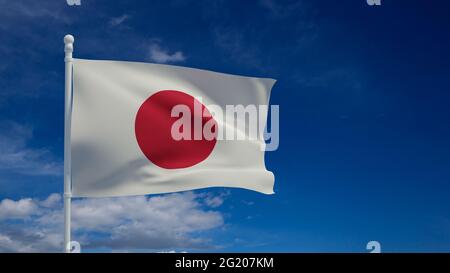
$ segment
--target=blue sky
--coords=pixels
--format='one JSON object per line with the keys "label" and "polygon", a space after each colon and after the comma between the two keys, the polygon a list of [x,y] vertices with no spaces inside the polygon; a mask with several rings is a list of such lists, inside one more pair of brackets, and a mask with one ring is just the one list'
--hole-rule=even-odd
{"label": "blue sky", "polygon": [[273,0],[249,1],[81,1],[81,6],[68,6],[64,0],[50,1],[0,0],[0,201],[0,251],[56,251],[61,248],[62,216],[60,195],[62,191],[64,71],[63,35],[70,33],[75,36],[75,57],[168,63],[235,74],[274,78],[278,80],[272,92],[271,103],[280,105],[280,148],[265,155],[267,168],[275,173],[275,195],[270,196],[239,189],[208,189],[171,195],[110,199],[74,200],[74,239],[80,240],[84,251],[179,251],[364,252],[367,241],[378,240],[385,252],[410,251],[415,252],[450,251],[450,52],[449,1],[382,1],[381,7],[368,6],[365,0],[345,1],[277,1]]}

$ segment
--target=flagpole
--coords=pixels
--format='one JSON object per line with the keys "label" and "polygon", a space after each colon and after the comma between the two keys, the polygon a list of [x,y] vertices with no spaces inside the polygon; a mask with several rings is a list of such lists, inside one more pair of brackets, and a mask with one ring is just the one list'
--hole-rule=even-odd
{"label": "flagpole", "polygon": [[64,145],[64,252],[69,254],[71,249],[70,245],[71,239],[71,163],[70,134],[71,123],[72,101],[72,58],[74,37],[69,34],[64,37],[65,48],[64,46],[65,56],[65,100]]}

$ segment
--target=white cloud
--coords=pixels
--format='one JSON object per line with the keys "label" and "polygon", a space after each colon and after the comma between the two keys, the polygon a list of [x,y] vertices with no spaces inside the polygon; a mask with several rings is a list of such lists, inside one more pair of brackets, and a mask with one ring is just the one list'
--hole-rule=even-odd
{"label": "white cloud", "polygon": [[122,25],[127,19],[129,19],[130,16],[126,14],[116,17],[111,18],[109,22],[109,25],[113,27],[116,26]]}
{"label": "white cloud", "polygon": [[61,200],[61,195],[56,193],[52,193],[54,194],[49,195],[47,199],[46,199],[41,202],[40,201],[40,205],[47,208],[51,208],[56,206]]}
{"label": "white cloud", "polygon": [[167,251],[161,251],[157,253],[188,253],[185,251],[178,252],[174,250],[171,250]]}
{"label": "white cloud", "polygon": [[[201,237],[201,232],[211,230],[223,226],[223,218],[220,212],[211,210],[202,204],[203,195],[190,192],[184,192],[152,197],[141,196],[131,197],[79,199],[74,199],[72,203],[72,233],[73,239],[79,241],[83,248],[95,249],[106,248],[116,251],[160,251],[178,249],[203,249],[213,247],[210,239]],[[0,204],[0,252],[43,252],[56,252],[62,250],[62,234],[63,216],[61,196],[57,194],[53,194],[44,200],[39,200],[27,198],[16,201],[5,199]]]}
{"label": "white cloud", "polygon": [[218,196],[213,196],[215,197],[209,197],[209,198],[205,200],[205,203],[209,206],[215,208],[213,207],[217,207],[221,205],[222,205],[223,201],[224,201],[222,197]]}
{"label": "white cloud", "polygon": [[0,234],[0,251],[5,252],[30,252],[32,249],[26,245],[21,244],[21,242],[19,242],[13,239],[8,236]]}
{"label": "white cloud", "polygon": [[183,52],[179,51],[177,51],[173,53],[169,53],[169,51],[165,49],[161,48],[161,46],[157,43],[152,43],[149,48],[149,59],[152,61],[159,63],[168,63],[181,62],[185,60],[186,58]]}
{"label": "white cloud", "polygon": [[10,219],[16,219],[25,218],[30,216],[37,211],[38,207],[35,203],[31,198],[27,198],[16,201],[8,199],[5,199],[0,202],[0,220],[9,218]]}
{"label": "white cloud", "polygon": [[210,192],[202,194],[201,195],[202,198],[204,203],[208,206],[212,208],[215,208],[221,206],[225,200],[225,199],[230,193],[229,191],[225,191],[221,193],[216,195]]}
{"label": "white cloud", "polygon": [[4,122],[0,124],[0,171],[29,175],[61,175],[63,167],[61,163],[53,159],[52,153],[47,148],[31,148],[27,147],[28,142],[32,137],[32,130],[30,127],[21,125],[14,122]]}

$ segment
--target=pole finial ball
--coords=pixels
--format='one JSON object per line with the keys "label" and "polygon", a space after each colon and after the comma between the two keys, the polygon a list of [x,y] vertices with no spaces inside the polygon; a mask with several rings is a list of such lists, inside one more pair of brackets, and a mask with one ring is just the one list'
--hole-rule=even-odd
{"label": "pole finial ball", "polygon": [[66,44],[73,43],[74,41],[74,37],[72,35],[68,34],[69,35],[65,35],[64,38],[64,43]]}

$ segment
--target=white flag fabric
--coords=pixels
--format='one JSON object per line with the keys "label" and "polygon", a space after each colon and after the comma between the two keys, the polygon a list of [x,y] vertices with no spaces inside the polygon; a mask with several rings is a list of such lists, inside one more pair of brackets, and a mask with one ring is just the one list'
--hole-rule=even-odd
{"label": "white flag fabric", "polygon": [[[194,97],[196,102],[201,101],[202,113],[210,113],[207,105],[217,105],[225,112],[227,105],[268,105],[270,92],[275,80],[271,79],[238,76],[176,66],[130,62],[73,59],[73,94],[71,136],[71,160],[72,196],[77,197],[101,197],[150,194],[173,192],[210,187],[234,187],[248,189],[267,194],[273,193],[274,177],[273,173],[266,170],[264,159],[264,140],[204,140],[173,140],[169,126],[174,120],[169,109],[174,105],[184,102],[191,103],[189,99]],[[237,127],[226,120],[213,120],[218,124],[225,127]],[[267,108],[259,117],[261,123],[265,125],[267,120]],[[263,132],[264,128],[258,127],[259,134]],[[212,117],[200,120],[208,122]]]}

